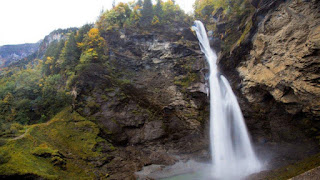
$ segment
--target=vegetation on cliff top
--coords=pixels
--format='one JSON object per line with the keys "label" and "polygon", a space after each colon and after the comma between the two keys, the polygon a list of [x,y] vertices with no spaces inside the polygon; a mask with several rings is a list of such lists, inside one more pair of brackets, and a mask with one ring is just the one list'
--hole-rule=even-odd
{"label": "vegetation on cliff top", "polygon": [[134,28],[147,29],[153,26],[170,25],[179,22],[187,22],[191,23],[191,17],[185,14],[183,10],[171,0],[164,2],[162,0],[158,0],[156,4],[153,6],[151,0],[145,0],[143,3],[139,1],[135,3],[120,3],[112,9],[102,13],[100,17],[97,22],[97,25],[100,31],[103,33],[109,30],[118,30],[122,28]]}

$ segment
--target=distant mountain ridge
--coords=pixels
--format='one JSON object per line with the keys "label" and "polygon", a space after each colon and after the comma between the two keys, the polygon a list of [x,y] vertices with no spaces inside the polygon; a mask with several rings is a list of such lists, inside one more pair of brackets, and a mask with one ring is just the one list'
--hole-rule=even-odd
{"label": "distant mountain ridge", "polygon": [[8,45],[0,46],[0,67],[5,67],[9,65],[14,62],[15,62],[32,54],[37,51],[41,42],[36,42],[38,43],[32,43],[13,45]]}
{"label": "distant mountain ridge", "polygon": [[42,58],[50,43],[55,42],[53,41],[59,42],[60,40],[64,40],[68,37],[68,33],[76,31],[78,28],[73,27],[73,28],[62,29],[58,29],[53,31],[43,39],[39,41],[36,43],[31,43],[12,45],[6,45],[0,46],[0,69],[6,67],[13,65],[13,66],[17,65],[16,63],[20,64],[19,60],[26,58],[25,61],[27,61],[27,62],[21,64],[24,64],[31,60],[35,58]]}

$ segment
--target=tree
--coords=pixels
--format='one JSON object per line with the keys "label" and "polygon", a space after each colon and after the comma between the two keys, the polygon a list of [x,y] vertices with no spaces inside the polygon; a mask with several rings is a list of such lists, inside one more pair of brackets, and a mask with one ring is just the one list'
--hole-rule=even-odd
{"label": "tree", "polygon": [[142,7],[143,3],[142,0],[138,0],[137,3],[138,6],[141,7]]}
{"label": "tree", "polygon": [[139,25],[139,24],[141,17],[141,7],[138,5],[136,5],[133,9],[133,10],[130,16],[130,21],[131,25]]}
{"label": "tree", "polygon": [[80,58],[80,62],[82,63],[86,63],[97,62],[100,60],[102,60],[104,53],[104,48],[106,43],[104,39],[100,36],[100,33],[98,29],[96,28],[92,28],[85,37],[84,40],[84,42],[80,44],[80,46],[82,49],[83,50]]}
{"label": "tree", "polygon": [[78,47],[77,48],[77,44],[74,33],[71,33],[68,39],[68,41],[66,41],[64,48],[63,48],[59,58],[58,62],[60,65],[62,70],[72,70],[77,64],[79,60],[80,56],[80,51]]}
{"label": "tree", "polygon": [[63,48],[64,48],[65,42],[64,40],[59,40],[61,41],[54,41],[50,43],[46,51],[43,65],[42,70],[43,74],[47,76],[51,74],[54,74],[59,72],[59,70],[57,66],[56,67],[56,63],[60,55]]}
{"label": "tree", "polygon": [[143,8],[141,13],[142,15],[141,20],[141,24],[146,26],[151,24],[151,23],[153,19],[153,6],[151,0],[144,0]]}
{"label": "tree", "polygon": [[161,0],[157,0],[157,5],[156,3],[155,10],[154,10],[156,17],[157,15],[157,19],[158,17],[161,22],[163,15],[163,8],[161,3],[163,2]]}
{"label": "tree", "polygon": [[86,24],[84,25],[77,31],[76,40],[77,43],[81,43],[83,40],[85,36],[90,30],[92,27],[93,29],[93,24]]}
{"label": "tree", "polygon": [[108,30],[115,28],[122,28],[125,22],[129,19],[131,14],[131,10],[128,4],[126,3],[119,3],[116,7],[108,11],[107,11],[101,15],[97,23],[98,27],[102,32]]}

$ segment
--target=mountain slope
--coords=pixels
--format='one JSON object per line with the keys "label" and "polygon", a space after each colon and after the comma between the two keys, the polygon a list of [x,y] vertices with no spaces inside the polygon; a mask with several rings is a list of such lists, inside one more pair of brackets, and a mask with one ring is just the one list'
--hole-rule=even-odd
{"label": "mountain slope", "polygon": [[12,63],[16,62],[21,59],[25,58],[30,55],[37,51],[39,47],[40,43],[40,42],[31,44],[11,45],[8,45],[0,46],[0,68],[5,67],[6,67]]}

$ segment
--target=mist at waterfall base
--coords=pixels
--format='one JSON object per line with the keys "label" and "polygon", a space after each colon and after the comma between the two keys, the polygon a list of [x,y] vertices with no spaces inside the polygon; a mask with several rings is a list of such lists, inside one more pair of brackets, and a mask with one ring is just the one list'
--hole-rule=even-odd
{"label": "mist at waterfall base", "polygon": [[240,107],[228,81],[218,70],[217,63],[217,54],[211,49],[205,28],[202,22],[196,20],[192,29],[196,32],[202,52],[204,53],[208,62],[210,70],[209,80],[210,112],[210,146],[212,161],[209,176],[218,179],[239,179],[253,173],[258,172],[262,169],[262,165],[256,156],[252,146]]}

